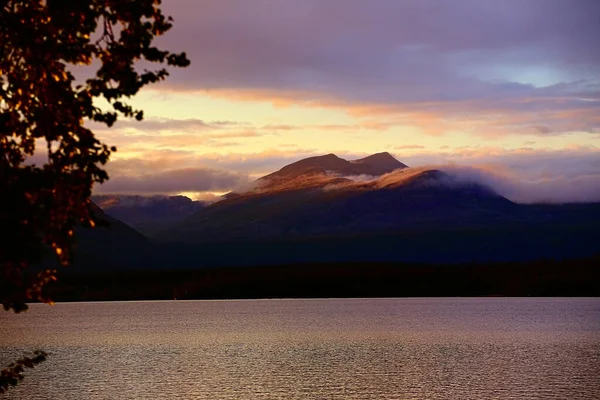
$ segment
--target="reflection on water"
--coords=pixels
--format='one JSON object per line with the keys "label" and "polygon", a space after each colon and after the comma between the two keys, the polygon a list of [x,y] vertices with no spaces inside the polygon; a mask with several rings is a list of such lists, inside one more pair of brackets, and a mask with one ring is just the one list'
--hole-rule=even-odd
{"label": "reflection on water", "polygon": [[26,315],[0,314],[0,364],[5,364],[23,351],[41,348],[51,353],[49,360],[28,373],[23,384],[9,392],[8,399],[345,399],[600,399],[600,299],[382,299],[134,302],[59,304],[55,306],[33,305]]}

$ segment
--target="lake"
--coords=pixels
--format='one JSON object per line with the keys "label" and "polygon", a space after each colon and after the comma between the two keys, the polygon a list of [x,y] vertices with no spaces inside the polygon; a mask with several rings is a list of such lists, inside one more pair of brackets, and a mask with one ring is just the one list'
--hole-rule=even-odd
{"label": "lake", "polygon": [[52,306],[36,304],[25,314],[0,313],[0,365],[4,365],[24,352],[39,348],[50,352],[49,360],[26,372],[25,382],[4,396],[10,399],[311,399],[600,399],[600,299],[578,298],[452,298],[434,299],[416,298],[412,299],[351,299],[65,303]]}

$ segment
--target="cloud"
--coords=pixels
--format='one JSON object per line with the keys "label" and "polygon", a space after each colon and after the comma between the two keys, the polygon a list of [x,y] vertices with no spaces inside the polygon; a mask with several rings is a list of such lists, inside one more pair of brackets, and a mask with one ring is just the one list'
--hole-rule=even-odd
{"label": "cloud", "polygon": [[219,129],[247,127],[251,125],[249,123],[237,121],[224,121],[220,120],[214,121],[207,121],[195,118],[185,118],[181,119],[158,117],[147,117],[140,121],[124,118],[119,119],[113,127],[109,128],[104,124],[92,121],[88,121],[86,125],[95,132],[122,130],[133,130],[152,133],[177,131],[182,132],[187,132],[210,131]]}
{"label": "cloud", "polygon": [[200,119],[181,119],[159,118],[148,118],[142,121],[136,121],[128,119],[123,119],[118,122],[116,126],[120,128],[134,128],[134,129],[146,132],[161,131],[187,131],[210,130],[219,128],[219,125],[213,125]]}
{"label": "cloud", "polygon": [[155,149],[188,149],[200,146],[217,148],[241,145],[250,140],[265,136],[279,135],[278,133],[258,129],[249,123],[230,121],[217,121],[207,122],[195,119],[172,119],[152,118],[142,122],[123,120],[114,127],[108,129],[93,123],[89,125],[97,135],[99,139],[108,144],[116,146],[119,151],[130,152],[137,147],[148,150]]}
{"label": "cloud", "polygon": [[425,147],[425,146],[413,144],[409,144],[405,145],[396,146],[393,148],[399,150],[414,149],[424,149]]}
{"label": "cloud", "polygon": [[449,166],[439,166],[439,169],[450,174],[458,182],[475,182],[489,187],[502,196],[519,203],[579,203],[600,202],[600,172],[569,177],[561,174],[534,179],[523,178],[512,171],[502,169]]}
{"label": "cloud", "polygon": [[242,137],[257,136],[261,133],[249,123],[232,121],[219,121],[207,122],[197,119],[149,118],[142,121],[136,121],[128,119],[119,120],[114,127],[108,128],[104,125],[93,122],[88,123],[93,131],[105,136],[122,136],[147,135],[148,138],[153,136],[158,137],[184,133],[187,135],[195,135],[209,138],[228,137]]}
{"label": "cloud", "polygon": [[264,126],[263,125],[262,129],[280,131],[281,130],[285,131],[296,130],[300,128],[300,127],[295,125],[279,124],[268,124]]}
{"label": "cloud", "polygon": [[[565,149],[523,148],[511,149],[489,146],[466,146],[462,148],[445,148],[442,152],[419,149],[409,154],[396,154],[400,161],[413,167],[413,171],[434,166],[464,178],[473,179],[488,185],[501,194],[515,201],[522,202],[581,202],[600,201],[600,148],[592,146],[575,146]],[[249,190],[254,187],[251,181],[272,172],[286,165],[304,158],[323,154],[315,149],[269,149],[254,153],[207,153],[199,154],[193,151],[177,150],[166,150],[140,151],[137,156],[113,160],[107,166],[111,178],[105,185],[95,187],[95,192],[116,193],[167,194],[186,192],[225,192],[231,190]],[[345,159],[356,159],[368,154],[332,151]],[[372,177],[351,177],[355,183],[368,181]]]}
{"label": "cloud", "polygon": [[156,173],[136,176],[132,176],[122,175],[112,178],[105,183],[96,187],[94,192],[101,193],[153,194],[173,194],[185,192],[227,191],[248,181],[248,177],[230,172],[205,168],[183,168]]}
{"label": "cloud", "polygon": [[[394,154],[393,149],[380,149],[389,151],[400,161],[410,166],[416,167],[428,165],[453,164],[464,166],[489,166],[506,168],[532,179],[555,175],[563,175],[573,177],[600,171],[600,148],[592,146],[561,149],[528,148],[508,149],[496,146],[478,146],[459,148],[446,148],[441,151],[431,151],[423,149],[408,153],[398,152]],[[325,152],[316,149],[280,146],[281,149],[268,149],[258,152],[248,152],[200,153],[181,151],[172,151],[152,152],[147,155],[142,153],[139,158],[111,161],[108,165],[120,169],[134,165],[136,169],[150,171],[184,166],[196,166],[200,165],[210,168],[235,172],[258,177],[275,171],[290,163],[309,157],[331,152],[345,159],[357,159],[370,155],[366,153],[349,152],[338,149],[330,149]]]}
{"label": "cloud", "polygon": [[547,126],[541,125],[536,125],[532,127],[537,133],[543,134],[547,134],[552,133],[552,129]]}
{"label": "cloud", "polygon": [[[450,164],[432,165],[405,169],[393,172],[371,181],[371,185],[380,188],[396,185],[400,185],[425,171],[432,170],[439,170],[447,174],[447,179],[435,181],[430,184],[460,187],[465,184],[475,183],[489,188],[498,194],[518,203],[526,204],[537,203],[581,203],[600,202],[600,172],[569,177],[560,174],[539,178],[528,178],[506,168],[485,166],[475,167],[462,166]],[[335,189],[344,188],[358,183],[338,185]]]}
{"label": "cloud", "polygon": [[[283,145],[257,152],[237,152],[225,141],[226,147],[220,148],[218,152],[204,152],[184,147],[175,149],[165,148],[155,148],[149,149],[144,146],[129,145],[127,151],[114,153],[106,167],[112,181],[143,177],[147,182],[152,175],[164,177],[167,172],[177,170],[201,170],[222,171],[221,177],[229,175],[242,177],[240,182],[249,177],[255,179],[275,171],[290,163],[309,157],[332,152],[345,159],[357,159],[369,155],[368,153],[350,152],[340,149],[330,148],[325,151],[313,148],[301,148],[294,144]],[[593,146],[571,146],[561,149],[554,149],[539,147],[530,147],[537,143],[525,142],[525,147],[509,149],[498,146],[465,146],[459,149],[447,146],[433,150],[415,148],[414,151],[405,152],[401,148],[395,155],[398,160],[412,167],[431,165],[453,165],[465,167],[490,168],[496,171],[505,170],[528,182],[541,182],[548,179],[569,181],[586,186],[590,191],[597,187],[593,181],[588,181],[589,177],[598,175],[600,171],[600,148]],[[42,146],[40,151],[28,158],[28,163],[45,164],[46,156]],[[222,190],[229,190],[235,187],[223,184]],[[393,148],[383,148],[379,150],[395,153]],[[113,184],[107,184],[109,189]]]}
{"label": "cloud", "polygon": [[198,154],[196,160],[204,165],[214,168],[244,173],[256,178],[273,172],[290,163],[312,156],[321,154],[317,149],[306,149],[295,147],[290,150],[289,148],[279,149],[271,148],[259,152],[249,153],[240,153],[236,152],[222,153],[216,153],[218,152]]}
{"label": "cloud", "polygon": [[[159,176],[165,178],[165,172],[179,170],[192,171],[197,169],[211,171],[217,171],[234,176],[242,176],[241,180],[235,182],[225,181],[233,184],[219,188],[213,190],[232,190],[250,176],[254,179],[267,174],[285,165],[317,153],[316,149],[303,149],[297,148],[285,151],[274,149],[269,149],[254,153],[238,153],[234,152],[224,153],[213,152],[209,153],[198,153],[192,150],[153,149],[149,150],[144,148],[138,149],[133,148],[129,151],[128,156],[118,155],[123,158],[114,157],[107,165],[107,169],[110,179],[102,190],[105,193],[109,193],[112,186],[111,181],[116,181],[123,177],[129,180],[134,180],[140,177],[144,177],[144,181],[148,181],[151,176]],[[205,191],[203,190],[187,190],[191,191]],[[121,183],[118,190],[121,190]]]}
{"label": "cloud", "polygon": [[164,3],[165,10],[175,17],[174,29],[159,40],[168,48],[187,51],[192,61],[190,68],[175,71],[163,87],[171,90],[196,91],[237,99],[268,100],[276,104],[298,104],[344,108],[362,119],[372,119],[382,127],[400,125],[415,126],[430,134],[439,134],[459,128],[480,135],[534,134],[545,135],[573,131],[596,132],[600,126],[600,53],[596,51],[600,28],[595,18],[600,12],[600,3],[595,0],[578,0],[576,6],[567,1],[538,0],[486,3],[476,0],[442,3],[432,0],[413,1],[373,0],[367,5],[361,0],[302,1],[288,0],[247,2],[243,1],[180,0]]}
{"label": "cloud", "polygon": [[[434,1],[402,2],[391,0],[374,0],[367,6],[359,0],[305,1],[300,4],[293,0],[247,2],[182,0],[165,4],[166,11],[174,15],[176,21],[172,33],[164,37],[164,42],[182,49],[188,49],[194,62],[190,69],[179,72],[195,79],[204,88],[281,86],[284,82],[292,87],[315,88],[320,81],[331,82],[356,78],[361,82],[385,83],[391,76],[400,79],[404,72],[412,72],[406,82],[415,77],[423,81],[431,80],[429,72],[438,67],[432,58],[432,52],[439,53],[446,64],[452,61],[448,73],[458,66],[497,65],[499,60],[507,64],[520,59],[534,65],[541,61],[573,67],[600,65],[600,56],[587,50],[595,48],[598,29],[593,13],[599,11],[598,3],[593,0],[579,0],[577,8],[567,2],[539,0],[489,5],[473,0],[465,0],[451,4],[440,4]],[[424,65],[430,67],[419,75],[418,68]],[[381,75],[367,74],[376,71]],[[199,10],[191,14],[190,9]],[[399,66],[403,69],[394,73]]]}
{"label": "cloud", "polygon": [[[561,174],[535,178],[528,178],[506,168],[485,166],[471,167],[452,164],[429,165],[398,170],[379,177],[372,177],[366,176],[328,185],[323,188],[327,191],[345,189],[367,185],[371,187],[381,188],[399,185],[426,171],[433,170],[439,170],[447,174],[447,178],[431,182],[432,185],[440,185],[456,187],[473,183],[481,185],[508,199],[521,204],[546,203],[558,204],[571,203],[585,203],[600,202],[600,172],[584,174],[569,177]],[[321,177],[321,183],[327,183],[327,178]]]}
{"label": "cloud", "polygon": [[436,164],[451,164],[468,167],[483,167],[509,170],[529,181],[551,177],[564,176],[568,178],[600,173],[600,148],[592,146],[586,147],[576,147],[558,150],[539,148],[528,148],[506,149],[501,147],[483,146],[481,147],[467,147],[460,149],[448,149],[443,153],[425,152],[403,156],[400,160],[412,166],[422,166]]}
{"label": "cloud", "polygon": [[424,153],[405,156],[400,160],[417,168],[437,168],[449,173],[459,180],[477,182],[487,185],[500,194],[516,202],[529,203],[544,202],[553,203],[576,202],[600,202],[600,149],[596,147],[573,146],[572,148],[558,150],[525,148],[513,149],[506,149],[499,147],[470,147],[448,150],[444,153]]}

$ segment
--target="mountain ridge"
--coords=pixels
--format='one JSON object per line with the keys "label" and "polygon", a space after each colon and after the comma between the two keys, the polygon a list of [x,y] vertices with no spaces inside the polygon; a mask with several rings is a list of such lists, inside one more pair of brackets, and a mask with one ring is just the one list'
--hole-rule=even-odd
{"label": "mountain ridge", "polygon": [[[402,261],[448,263],[455,262],[513,260],[529,260],[544,257],[559,258],[589,255],[594,249],[593,238],[600,234],[600,204],[570,205],[530,205],[514,203],[483,184],[459,176],[450,171],[427,167],[397,168],[396,160],[391,161],[389,153],[380,153],[357,160],[348,161],[331,154],[298,161],[280,169],[279,179],[258,179],[255,186],[205,207],[181,220],[161,226],[149,233],[161,255],[146,251],[148,256],[141,258],[150,265],[207,266],[232,265],[267,265],[306,262]],[[356,166],[377,164],[383,174],[375,176],[342,175],[348,165]]]}
{"label": "mountain ridge", "polygon": [[348,161],[332,153],[320,156],[309,157],[289,164],[276,171],[258,179],[258,181],[267,181],[287,179],[304,175],[319,174],[336,175],[341,177],[348,176],[368,175],[373,176],[380,176],[398,169],[408,168],[408,167],[386,152],[374,154],[360,159]]}
{"label": "mountain ridge", "polygon": [[128,195],[108,195],[101,194],[92,196],[92,200],[107,214],[116,219],[122,221],[143,234],[147,234],[159,228],[184,219],[205,207],[208,204],[200,201],[195,201],[186,196],[179,195],[175,196],[158,195],[152,196]]}
{"label": "mountain ridge", "polygon": [[[479,226],[488,222],[496,221],[503,216],[513,221],[522,219],[515,210],[515,204],[486,187],[475,183],[455,181],[449,174],[438,170],[423,168],[396,167],[402,164],[387,153],[378,153],[350,163],[332,154],[304,159],[284,167],[278,171],[256,180],[268,183],[224,199],[191,216],[185,221],[158,235],[159,239],[174,241],[181,240],[188,242],[243,240],[309,236],[327,234],[356,234],[414,229],[425,223],[429,226],[445,226],[454,223],[458,226]],[[372,170],[375,163],[381,175],[355,180],[338,176],[336,173],[349,165],[363,165]],[[339,166],[333,173],[328,168]],[[344,173],[357,170],[343,169]]]}

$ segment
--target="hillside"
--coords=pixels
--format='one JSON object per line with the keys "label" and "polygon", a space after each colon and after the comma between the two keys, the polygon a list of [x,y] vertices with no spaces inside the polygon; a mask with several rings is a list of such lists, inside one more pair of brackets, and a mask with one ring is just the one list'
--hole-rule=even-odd
{"label": "hillside", "polygon": [[447,177],[439,171],[420,171],[415,174],[400,172],[397,177],[365,182],[344,181],[333,184],[328,180],[323,180],[324,185],[299,186],[294,189],[262,191],[224,200],[213,205],[190,217],[183,223],[171,227],[165,237],[172,241],[200,242],[213,241],[247,240],[339,234],[347,235],[432,228],[479,226],[505,221],[517,221],[522,219],[520,208],[513,203],[481,186],[475,185],[447,186],[442,180]]}
{"label": "hillside", "polygon": [[194,201],[185,196],[151,196],[129,195],[95,195],[91,198],[102,210],[113,218],[120,220],[142,233],[147,234],[175,222],[180,221],[204,208],[208,204],[198,201]]}
{"label": "hillside", "polygon": [[[97,205],[93,205],[93,211],[97,220],[97,225],[93,228],[78,226],[75,231],[75,243],[73,265],[66,269],[60,268],[62,274],[72,271],[81,272],[96,270],[123,270],[135,268],[143,268],[157,266],[159,260],[163,253],[151,240],[121,221],[111,217],[105,213]],[[36,272],[39,268],[58,267],[57,262],[54,256],[49,256],[41,265],[33,268]]]}

